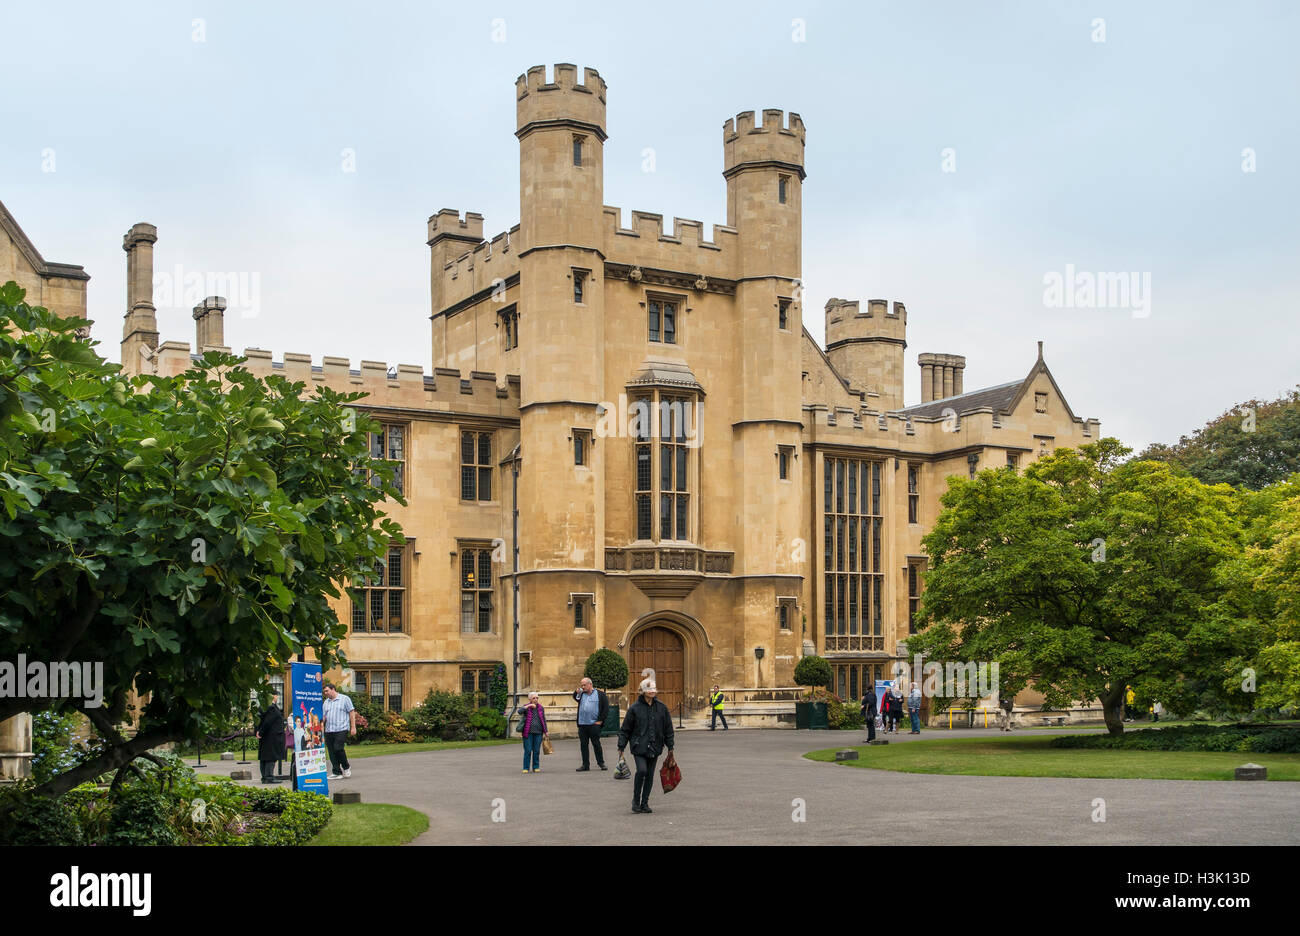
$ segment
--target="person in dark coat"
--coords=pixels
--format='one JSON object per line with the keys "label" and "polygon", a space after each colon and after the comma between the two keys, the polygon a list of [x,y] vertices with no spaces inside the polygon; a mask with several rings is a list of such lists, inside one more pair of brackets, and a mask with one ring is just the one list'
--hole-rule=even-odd
{"label": "person in dark coat", "polygon": [[285,729],[285,720],[274,696],[271,702],[262,713],[256,735],[258,739],[258,753],[262,783],[278,783],[281,781],[275,777],[275,765],[286,757]]}
{"label": "person in dark coat", "polygon": [[877,713],[877,701],[873,687],[867,687],[864,691],[861,703],[861,713],[864,719],[868,733],[867,743],[875,743],[875,721]]}
{"label": "person in dark coat", "polygon": [[629,708],[618,735],[618,751],[621,756],[630,742],[636,765],[632,809],[633,813],[652,813],[648,801],[654,780],[656,763],[665,745],[670,752],[674,747],[674,736],[670,713],[667,706],[657,700],[657,687],[652,679],[646,678],[640,684],[640,696]]}

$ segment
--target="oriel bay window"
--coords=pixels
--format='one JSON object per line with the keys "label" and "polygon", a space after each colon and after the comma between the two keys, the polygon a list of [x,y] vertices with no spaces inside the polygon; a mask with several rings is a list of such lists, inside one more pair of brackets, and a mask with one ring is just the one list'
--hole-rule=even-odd
{"label": "oriel bay window", "polygon": [[405,631],[406,613],[407,545],[390,546],[385,560],[378,564],[374,575],[350,590],[351,604],[351,630],[353,634],[380,633],[401,633]]}
{"label": "oriel bay window", "polygon": [[823,523],[824,617],[825,646],[827,650],[882,650],[884,559],[882,551],[883,527],[881,488],[882,463],[878,461],[829,457],[824,460],[824,519]]}
{"label": "oriel bay window", "polygon": [[493,633],[493,616],[492,547],[488,545],[461,544],[459,550],[461,605],[461,633]]}
{"label": "oriel bay window", "polygon": [[639,397],[633,401],[633,423],[635,427],[635,498],[636,536],[637,540],[689,541],[693,538],[692,515],[692,495],[694,464],[692,452],[697,446],[696,403],[692,398],[655,393]]}

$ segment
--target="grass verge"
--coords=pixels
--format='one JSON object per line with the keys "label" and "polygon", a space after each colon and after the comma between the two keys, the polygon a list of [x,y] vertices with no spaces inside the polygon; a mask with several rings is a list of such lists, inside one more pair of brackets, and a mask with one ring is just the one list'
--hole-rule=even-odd
{"label": "grass verge", "polygon": [[478,741],[427,742],[360,744],[347,746],[346,750],[349,760],[390,754],[448,750],[482,747],[519,743],[517,739],[491,739]]}
{"label": "grass verge", "polygon": [[[873,746],[854,746],[860,757],[843,765],[912,773],[984,776],[1233,780],[1233,769],[1250,761],[1267,767],[1269,780],[1300,781],[1300,755],[1217,752],[1190,752],[1060,749],[1050,747],[1051,735],[1036,732],[1033,736],[946,738]],[[809,752],[803,756],[818,762],[834,762],[836,747]]]}
{"label": "grass verge", "polygon": [[359,803],[334,806],[332,818],[322,831],[306,844],[310,846],[385,846],[405,844],[428,829],[429,821],[426,815],[414,809],[400,805]]}

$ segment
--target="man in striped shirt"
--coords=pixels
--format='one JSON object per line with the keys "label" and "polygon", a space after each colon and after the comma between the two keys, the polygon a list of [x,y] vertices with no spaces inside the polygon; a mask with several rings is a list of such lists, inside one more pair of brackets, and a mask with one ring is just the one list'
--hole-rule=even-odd
{"label": "man in striped shirt", "polygon": [[331,766],[331,774],[333,778],[350,778],[350,764],[347,758],[345,748],[346,739],[349,735],[356,736],[356,712],[349,696],[339,693],[333,683],[326,683],[323,692],[325,698],[323,702],[325,742]]}

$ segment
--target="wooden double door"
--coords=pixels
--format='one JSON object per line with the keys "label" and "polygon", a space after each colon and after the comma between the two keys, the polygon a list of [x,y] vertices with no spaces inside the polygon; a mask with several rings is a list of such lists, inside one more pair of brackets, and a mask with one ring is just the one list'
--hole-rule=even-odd
{"label": "wooden double door", "polygon": [[637,633],[631,640],[629,652],[630,682],[628,704],[636,700],[643,669],[652,668],[655,672],[659,700],[668,706],[674,717],[678,714],[684,697],[684,647],[682,639],[676,632],[666,627],[653,626]]}

